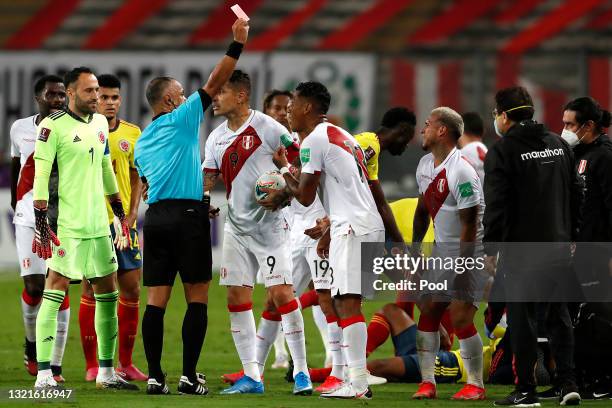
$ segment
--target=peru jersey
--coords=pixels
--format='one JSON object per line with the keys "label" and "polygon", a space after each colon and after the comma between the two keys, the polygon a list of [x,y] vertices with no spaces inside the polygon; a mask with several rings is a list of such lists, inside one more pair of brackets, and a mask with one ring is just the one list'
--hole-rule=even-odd
{"label": "peru jersey", "polygon": [[14,122],[10,130],[11,148],[11,156],[20,158],[21,165],[17,188],[17,201],[13,220],[14,224],[22,225],[31,227],[35,226],[33,207],[33,194],[34,170],[35,168],[33,155],[37,135],[36,128],[37,130],[36,120],[39,115],[33,115]]}
{"label": "peru jersey", "polygon": [[325,122],[316,126],[314,130],[303,140],[300,152],[300,157],[302,165],[302,173],[321,173],[319,196],[331,221],[331,230],[332,236],[347,235],[351,229],[357,237],[362,235],[377,231],[384,231],[384,226],[369,188],[368,183],[368,176],[364,154],[355,138],[344,130]]}
{"label": "peru jersey", "polygon": [[320,200],[317,196],[312,204],[307,207],[302,205],[295,199],[292,200],[290,206],[284,208],[284,215],[291,229],[291,242],[292,248],[301,247],[312,247],[317,245],[318,241],[311,238],[304,233],[305,230],[316,226],[316,219],[323,218],[327,215]]}
{"label": "peru jersey", "polygon": [[486,146],[481,142],[475,142],[469,143],[462,148],[461,152],[468,160],[472,165],[476,171],[482,183],[484,183],[484,161],[488,150]]}
{"label": "peru jersey", "polygon": [[243,125],[236,131],[229,130],[227,120],[212,131],[206,142],[203,167],[205,172],[221,173],[225,184],[228,203],[228,215],[225,230],[235,233],[247,235],[256,232],[263,232],[271,228],[283,228],[284,220],[280,211],[273,212],[267,211],[256,202],[254,190],[257,179],[266,172],[277,169],[272,160],[272,155],[281,145],[281,136],[288,137],[287,129],[270,117],[256,110],[252,110],[251,114]]}
{"label": "peru jersey", "polygon": [[482,223],[482,217],[484,213],[484,196],[482,192],[482,184],[475,170],[458,149],[454,148],[440,165],[434,167],[434,156],[430,153],[421,158],[416,171],[416,177],[420,193],[423,197],[429,213],[434,223],[434,234],[436,243],[456,243],[460,241],[461,227],[459,216],[459,210],[479,205],[478,226],[476,238],[478,242],[482,241],[483,228]]}

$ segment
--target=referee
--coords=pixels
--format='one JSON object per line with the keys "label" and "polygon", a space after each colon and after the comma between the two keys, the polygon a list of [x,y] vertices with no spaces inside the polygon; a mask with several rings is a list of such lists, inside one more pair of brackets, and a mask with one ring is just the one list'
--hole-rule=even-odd
{"label": "referee", "polygon": [[[489,150],[485,159],[484,191],[485,195],[484,233],[485,253],[491,257],[500,250],[499,276],[503,272],[512,349],[515,355],[515,368],[517,377],[516,390],[502,400],[496,401],[494,405],[509,406],[539,406],[534,373],[537,357],[537,329],[536,306],[545,308],[545,321],[552,353],[557,365],[557,380],[561,405],[575,405],[580,403],[573,372],[573,330],[567,304],[562,302],[550,303],[550,294],[558,292],[571,278],[569,243],[575,238],[582,192],[581,185],[574,168],[573,154],[569,146],[560,137],[533,120],[534,111],[532,98],[523,87],[513,87],[501,90],[495,95],[494,126],[501,139]],[[502,243],[503,247],[499,249],[495,243]]]}
{"label": "referee", "polygon": [[234,70],[248,36],[248,22],[239,18],[232,26],[234,40],[211,74],[206,84],[186,99],[182,85],[171,77],[157,77],[148,84],[146,96],[154,114],[152,122],[143,132],[135,146],[135,162],[140,175],[148,185],[148,209],[145,216],[144,231],[144,285],[148,287],[147,304],[142,323],[142,332],[149,373],[147,394],[169,394],[161,366],[164,315],[176,274],[180,274],[184,287],[187,306],[182,328],[183,350],[183,371],[178,386],[178,392],[184,394],[207,395],[204,375],[195,371],[206,333],[208,292],[212,268],[208,203],[204,202],[199,139],[199,129],[206,110],[211,104],[212,98],[227,81]]}

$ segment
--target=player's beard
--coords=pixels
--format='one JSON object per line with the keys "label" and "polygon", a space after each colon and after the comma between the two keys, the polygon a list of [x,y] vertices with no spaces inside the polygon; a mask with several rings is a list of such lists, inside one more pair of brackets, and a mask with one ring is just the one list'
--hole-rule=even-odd
{"label": "player's beard", "polygon": [[96,111],[96,107],[92,108],[88,102],[80,98],[75,93],[75,105],[76,107],[81,113],[89,115],[95,113]]}

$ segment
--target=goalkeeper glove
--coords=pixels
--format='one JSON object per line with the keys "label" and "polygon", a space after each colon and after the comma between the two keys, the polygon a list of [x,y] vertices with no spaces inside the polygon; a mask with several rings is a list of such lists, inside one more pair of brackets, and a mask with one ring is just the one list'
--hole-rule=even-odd
{"label": "goalkeeper glove", "polygon": [[56,246],[60,246],[60,241],[50,227],[47,220],[47,209],[42,209],[34,208],[35,222],[35,235],[32,244],[32,252],[36,254],[41,258],[45,260],[52,257],[51,243]]}
{"label": "goalkeeper glove", "polygon": [[126,218],[121,200],[122,199],[117,199],[110,202],[111,207],[114,215],[113,223],[115,231],[115,236],[114,243],[117,249],[121,251],[125,250],[131,246],[130,228],[127,224]]}

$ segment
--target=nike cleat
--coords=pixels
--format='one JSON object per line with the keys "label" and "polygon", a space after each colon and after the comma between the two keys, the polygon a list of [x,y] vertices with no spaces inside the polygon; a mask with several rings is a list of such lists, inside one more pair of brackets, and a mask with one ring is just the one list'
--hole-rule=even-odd
{"label": "nike cleat", "polygon": [[147,381],[149,378],[134,365],[131,364],[125,367],[118,367],[116,370],[117,373],[121,375],[125,380],[130,381]]}
{"label": "nike cleat", "polygon": [[293,392],[294,395],[312,395],[313,389],[312,383],[308,375],[303,372],[299,372],[295,377]]}
{"label": "nike cleat", "polygon": [[504,399],[495,401],[494,404],[496,406],[504,406],[526,408],[540,407],[539,400],[535,391],[528,392],[524,392],[517,390],[515,390]]}
{"label": "nike cleat", "polygon": [[423,382],[419,384],[419,387],[415,393],[413,394],[412,399],[436,399],[436,385],[429,382]]}
{"label": "nike cleat", "polygon": [[362,390],[355,390],[351,383],[346,383],[341,387],[333,391],[328,393],[324,393],[320,395],[321,398],[336,399],[363,399],[368,400],[372,398],[372,390],[368,387]]}
{"label": "nike cleat", "polygon": [[220,392],[224,395],[243,394],[264,394],[264,386],[262,381],[255,381],[250,377],[245,375],[236,382],[235,384],[228,388]]}
{"label": "nike cleat", "polygon": [[223,382],[232,385],[234,384],[244,376],[244,372],[245,371],[241,370],[238,372],[226,374],[223,374],[221,378]]}
{"label": "nike cleat", "polygon": [[485,389],[471,384],[465,384],[462,389],[455,394],[450,398],[453,400],[482,400],[486,399]]}
{"label": "nike cleat", "polygon": [[340,379],[334,376],[329,375],[325,380],[320,386],[315,389],[316,392],[323,393],[329,393],[334,391],[340,388],[344,385],[344,382]]}

